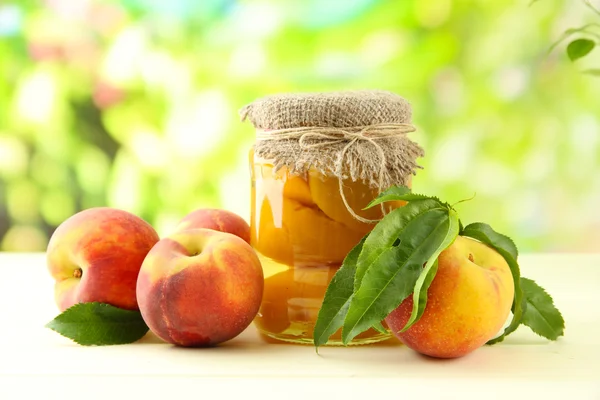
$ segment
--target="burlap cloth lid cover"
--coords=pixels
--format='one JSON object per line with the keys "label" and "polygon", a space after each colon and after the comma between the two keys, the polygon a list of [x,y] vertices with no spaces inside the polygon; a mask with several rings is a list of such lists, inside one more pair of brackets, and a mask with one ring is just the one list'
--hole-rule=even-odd
{"label": "burlap cloth lid cover", "polygon": [[415,159],[424,156],[424,150],[405,135],[415,130],[411,123],[412,111],[408,101],[394,93],[377,90],[362,90],[318,93],[287,93],[268,96],[258,99],[240,110],[242,120],[249,119],[257,130],[257,139],[254,147],[255,155],[272,161],[276,170],[286,166],[291,173],[302,174],[313,168],[326,175],[332,175],[342,179],[362,180],[371,186],[384,190],[393,185],[406,184],[409,176],[419,167]]}

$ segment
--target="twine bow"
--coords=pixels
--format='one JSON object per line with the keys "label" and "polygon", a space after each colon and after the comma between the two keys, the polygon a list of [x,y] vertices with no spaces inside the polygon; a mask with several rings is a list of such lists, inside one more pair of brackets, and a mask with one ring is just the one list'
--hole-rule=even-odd
{"label": "twine bow", "polygon": [[[355,219],[364,223],[375,223],[379,221],[364,218],[357,214],[348,203],[343,188],[343,172],[344,162],[349,149],[361,143],[368,143],[375,148],[379,156],[379,179],[378,188],[382,191],[383,178],[387,165],[385,152],[376,140],[402,136],[416,130],[413,125],[402,123],[390,123],[356,127],[343,128],[327,127],[302,127],[273,130],[257,130],[256,140],[264,141],[298,140],[299,145],[302,149],[306,149],[330,146],[330,145],[347,142],[337,157],[335,174],[338,178],[340,196],[346,208]],[[382,203],[381,204],[382,213],[386,214]]]}

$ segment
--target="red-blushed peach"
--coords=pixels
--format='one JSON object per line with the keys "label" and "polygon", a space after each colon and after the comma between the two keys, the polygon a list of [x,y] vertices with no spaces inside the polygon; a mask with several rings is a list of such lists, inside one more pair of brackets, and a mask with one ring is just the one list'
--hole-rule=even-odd
{"label": "red-blushed peach", "polygon": [[203,208],[191,212],[182,219],[175,228],[175,232],[179,232],[190,229],[201,228],[210,229],[233,234],[250,243],[250,229],[249,225],[241,216],[229,211],[221,209],[213,209]]}
{"label": "red-blushed peach", "polygon": [[137,297],[142,317],[152,332],[165,341],[179,346],[194,347],[212,346],[234,338],[249,326],[258,312],[263,295],[264,281],[262,266],[253,248],[241,238],[229,233],[200,228],[181,231],[163,238],[150,250],[141,268],[137,284]]}
{"label": "red-blushed peach", "polygon": [[99,207],[84,210],[70,217],[57,227],[50,239],[46,252],[47,266],[51,275],[55,280],[55,300],[61,312],[77,303],[96,302],[107,303],[120,308],[134,310],[138,309],[135,293],[138,273],[146,255],[159,238],[153,227],[142,219],[126,211],[107,207]]}
{"label": "red-blushed peach", "polygon": [[420,353],[439,358],[453,358],[463,356],[475,350],[497,335],[507,320],[514,297],[514,284],[509,266],[501,255],[483,243],[467,237],[458,236],[454,243],[442,252],[438,258],[438,271],[428,291],[428,299],[425,310],[421,318],[405,332],[398,332],[404,327],[410,316],[413,305],[412,295],[405,299],[398,308],[388,315],[386,321],[394,334],[406,345]]}

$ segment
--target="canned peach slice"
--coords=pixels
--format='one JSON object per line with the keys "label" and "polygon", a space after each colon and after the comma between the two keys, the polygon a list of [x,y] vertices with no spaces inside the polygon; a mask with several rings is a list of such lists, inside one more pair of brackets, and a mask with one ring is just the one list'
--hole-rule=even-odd
{"label": "canned peach slice", "polygon": [[289,238],[294,251],[294,266],[311,266],[340,265],[343,260],[352,247],[362,239],[363,233],[349,228],[343,224],[333,220],[326,215],[318,208],[306,206],[297,201],[283,197],[283,223],[289,233]]}
{"label": "canned peach slice", "polygon": [[276,261],[290,266],[294,264],[294,254],[288,231],[283,223],[275,224],[272,207],[268,198],[264,198],[260,207],[260,212],[255,221],[256,226],[251,231],[251,242],[254,248],[263,255]]}

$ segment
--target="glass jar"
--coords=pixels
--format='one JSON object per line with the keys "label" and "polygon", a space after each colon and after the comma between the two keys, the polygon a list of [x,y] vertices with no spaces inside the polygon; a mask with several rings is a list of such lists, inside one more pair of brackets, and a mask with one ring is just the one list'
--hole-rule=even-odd
{"label": "glass jar", "polygon": [[[263,302],[254,324],[264,336],[281,341],[297,343],[313,343],[313,330],[328,284],[341,265],[348,252],[374,227],[373,223],[361,222],[353,217],[344,205],[339,189],[338,178],[310,170],[305,175],[292,175],[284,168],[274,173],[273,163],[256,156],[250,151],[252,178],[251,209],[251,243],[257,252],[262,263],[265,279]],[[357,214],[366,219],[377,220],[383,216],[383,210],[378,207],[361,210],[380,193],[363,183],[344,180],[344,194],[348,203]],[[392,335],[371,329],[356,337],[350,344],[367,344],[389,339]],[[341,329],[330,338],[328,345],[341,345]],[[403,203],[386,203],[386,212]]]}
{"label": "glass jar", "polygon": [[[375,207],[363,211],[365,206],[391,185],[409,185],[417,167],[416,159],[424,154],[423,149],[405,136],[415,130],[410,122],[412,110],[408,101],[393,93],[382,91],[343,91],[326,93],[282,93],[258,99],[239,110],[242,120],[249,119],[255,127],[256,141],[250,153],[252,189],[251,196],[251,243],[258,254],[264,270],[265,284],[262,304],[254,323],[263,336],[277,341],[312,344],[314,327],[329,283],[347,255],[386,213],[402,203],[385,203],[385,208]],[[350,345],[374,343],[391,338],[390,334],[370,329],[351,340]],[[328,345],[342,345],[340,329],[328,341]]]}

